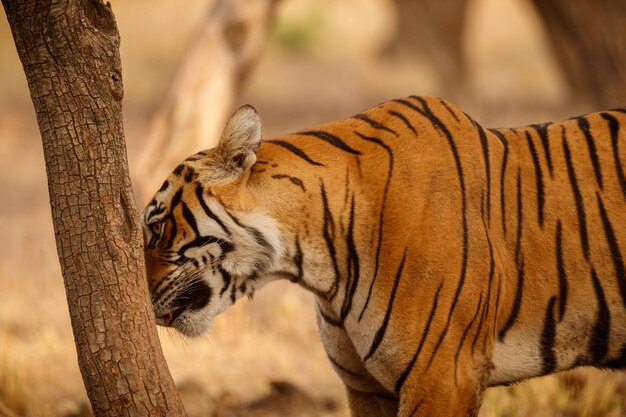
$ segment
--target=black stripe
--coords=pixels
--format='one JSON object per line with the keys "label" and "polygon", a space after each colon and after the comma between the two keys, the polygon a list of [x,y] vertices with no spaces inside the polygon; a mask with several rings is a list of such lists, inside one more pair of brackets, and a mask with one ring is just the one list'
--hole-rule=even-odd
{"label": "black stripe", "polygon": [[231,302],[231,304],[234,304],[236,301],[236,293],[237,289],[235,285],[234,284],[231,288],[230,296]]}
{"label": "black stripe", "polygon": [[604,366],[613,369],[622,369],[626,367],[626,345],[622,345],[620,351],[619,356],[603,363],[602,366]]}
{"label": "black stripe", "polygon": [[477,125],[477,123],[470,115],[465,112],[463,112],[464,115],[467,119],[469,121],[474,125]]}
{"label": "black stripe", "polygon": [[517,229],[515,249],[515,259],[519,266],[521,255],[521,248],[523,229],[523,203],[521,189],[521,176],[520,169],[518,166],[517,183]]}
{"label": "black stripe", "polygon": [[423,332],[420,341],[414,354],[412,358],[407,365],[405,369],[398,379],[395,386],[395,393],[399,393],[403,385],[411,371],[424,345],[426,338],[429,333],[430,328],[438,305],[438,301],[441,289],[443,284],[441,283],[437,289],[436,293],[433,299],[433,304]]}
{"label": "black stripe", "polygon": [[535,130],[540,139],[547,162],[550,176],[553,176],[553,165],[550,150],[548,136],[548,128],[552,123],[545,123],[543,124],[534,124],[529,127]]}
{"label": "black stripe", "polygon": [[468,226],[467,215],[466,192],[463,172],[459,154],[453,138],[447,126],[432,112],[427,103],[422,97],[415,96],[410,97],[418,101],[423,105],[423,110],[405,100],[398,100],[398,102],[405,103],[429,120],[435,129],[440,131],[445,137],[453,155],[459,180],[461,190],[462,202],[461,212],[462,216],[463,236],[463,252],[461,270],[460,276],[444,329],[441,333],[426,368],[428,368],[432,362],[438,349],[443,341],[449,329],[453,313],[457,304],[463,287],[465,283],[468,257]]}
{"label": "black stripe", "polygon": [[201,151],[188,157],[183,161],[187,162],[196,161],[207,155],[206,152]]}
{"label": "black stripe", "polygon": [[173,197],[170,204],[170,215],[171,215],[174,209],[180,202],[182,198],[183,190],[183,188],[180,188]]}
{"label": "black stripe", "polygon": [[389,401],[398,401],[398,397],[396,395],[384,392],[377,392],[363,391],[352,388],[354,387],[350,387],[348,388],[350,392],[354,392],[360,394],[371,396],[374,396],[381,399]]}
{"label": "black stripe", "polygon": [[[350,196],[354,196],[350,192],[351,185],[350,182],[350,168],[346,166],[345,171],[345,175],[343,183],[344,185],[344,194],[343,205],[344,209],[345,207],[348,203],[349,199]],[[360,172],[360,167],[359,170]],[[342,229],[343,231],[343,226]]]}
{"label": "black stripe", "polygon": [[207,216],[217,223],[224,232],[230,237],[231,233],[229,229],[222,221],[208,206],[204,199],[203,190],[202,186],[199,182],[196,186],[196,196],[203,210]]}
{"label": "black stripe", "polygon": [[424,401],[423,397],[422,399],[420,399],[414,407],[409,416],[409,417],[413,417],[417,415],[417,413],[419,410]]}
{"label": "black stripe", "polygon": [[179,264],[188,259],[184,254],[188,249],[195,248],[199,248],[207,245],[213,243],[215,243],[219,245],[222,253],[222,257],[225,253],[231,252],[234,248],[232,244],[221,239],[215,236],[210,235],[206,236],[202,236],[198,235],[194,240],[181,246],[178,250],[178,255],[182,258],[177,261],[178,265]]}
{"label": "black stripe", "polygon": [[[258,246],[262,249],[266,257],[265,261],[267,261],[267,258],[273,258],[275,254],[274,249],[270,243],[266,239],[264,234],[259,230],[251,226],[244,224],[236,217],[229,211],[225,209],[225,212],[234,223],[245,230],[249,234],[253,237]],[[264,267],[263,261],[258,259],[255,266],[258,271]]]}
{"label": "black stripe", "polygon": [[297,271],[295,274],[286,270],[276,271],[276,275],[284,276],[291,281],[290,282],[299,284],[314,293],[320,294],[311,288],[304,282],[302,282],[303,276],[303,255],[300,242],[298,234],[296,235],[295,250],[293,257],[293,262],[297,269]]}
{"label": "black stripe", "polygon": [[618,120],[613,116],[607,113],[601,113],[600,116],[607,120],[610,132],[613,152],[614,163],[618,178],[622,191],[625,201],[626,199],[626,178],[619,157],[619,134],[620,124]]}
{"label": "black stripe", "polygon": [[169,188],[170,183],[166,180],[159,189],[158,192],[162,192]]}
{"label": "black stripe", "polygon": [[185,220],[196,235],[199,236],[200,234],[199,229],[198,229],[196,220],[193,214],[186,204],[183,202],[181,205],[182,209],[182,213]]}
{"label": "black stripe", "polygon": [[169,231],[170,236],[169,237],[169,241],[165,247],[168,249],[173,246],[174,240],[177,234],[177,222],[174,216],[174,209],[179,205],[182,198],[183,190],[181,187],[176,193],[172,199],[170,205],[170,209],[168,214],[166,218],[171,221],[171,227]]}
{"label": "black stripe", "polygon": [[378,393],[374,392],[370,394],[380,399],[388,401],[398,402],[398,398],[396,395],[383,393]]}
{"label": "black stripe", "polygon": [[303,254],[300,243],[299,236],[296,236],[296,251],[294,257],[294,262],[297,268],[297,281],[299,281],[303,279]]}
{"label": "black stripe", "polygon": [[489,150],[489,146],[485,132],[483,128],[476,122],[476,128],[477,128],[481,144],[485,166],[485,170],[487,185],[487,223],[491,225],[491,176],[490,167]]}
{"label": "black stripe", "polygon": [[273,179],[287,179],[295,185],[302,189],[302,191],[306,192],[306,190],[303,181],[296,177],[288,175],[280,174],[271,175]]}
{"label": "black stripe", "polygon": [[556,266],[558,274],[559,284],[559,321],[562,320],[566,309],[568,290],[568,280],[563,258],[562,239],[562,230],[560,218],[557,222],[556,235]]}
{"label": "black stripe", "polygon": [[[488,313],[490,305],[491,287],[488,287],[488,293],[486,297],[485,302],[482,309],[481,315],[471,346],[471,350],[472,354],[474,354],[478,340],[487,317],[488,317]],[[485,332],[488,334],[490,332]]]}
{"label": "black stripe", "polygon": [[177,176],[180,176],[185,166],[185,165],[181,163],[174,169],[172,173]]}
{"label": "black stripe", "polygon": [[197,176],[197,175],[192,167],[187,166],[185,172],[184,177],[184,181],[187,183],[189,183],[193,181]]}
{"label": "black stripe", "polygon": [[152,223],[152,219],[165,211],[166,207],[163,205],[159,207],[156,207],[157,202],[153,199],[151,203],[149,204],[154,207],[153,209],[146,218],[146,222],[145,220],[146,225],[148,225]]}
{"label": "black stripe", "polygon": [[321,131],[307,131],[303,132],[299,132],[296,134],[307,136],[314,137],[322,140],[343,151],[356,155],[361,155],[361,152],[352,148],[337,136],[327,132]]}
{"label": "black stripe", "polygon": [[592,163],[594,170],[595,176],[600,188],[603,189],[603,180],[599,161],[595,144],[594,139],[591,133],[588,118],[581,116],[577,118],[578,125],[582,132],[585,138],[589,153]]}
{"label": "black stripe", "polygon": [[515,297],[511,311],[511,312],[504,326],[500,330],[498,334],[498,338],[500,342],[503,342],[507,332],[512,327],[516,320],[520,310],[522,301],[523,294],[524,280],[524,263],[522,259],[518,274],[517,283],[517,287]]}
{"label": "black stripe", "polygon": [[359,114],[352,117],[354,118],[365,122],[374,128],[379,130],[383,130],[388,132],[396,136],[397,137],[399,136],[397,132],[390,128],[372,119],[366,115],[364,114]]}
{"label": "black stripe", "polygon": [[505,176],[507,165],[509,148],[508,150],[508,142],[504,136],[501,132],[495,129],[490,129],[490,131],[498,137],[503,145],[504,146],[503,157],[500,176],[500,201],[501,209],[502,227],[505,238],[507,229],[506,227],[505,202]]}
{"label": "black stripe", "polygon": [[154,249],[159,239],[159,236],[153,234],[146,246],[146,249]]}
{"label": "black stripe", "polygon": [[372,395],[380,399],[388,401],[392,401],[397,403],[398,399],[398,397],[394,395],[390,394],[373,392],[369,394]]}
{"label": "black stripe", "polygon": [[536,188],[538,216],[540,226],[543,226],[544,214],[544,206],[545,200],[543,179],[543,175],[536,150],[530,133],[526,130],[526,137],[529,148],[533,162],[535,172]]}
{"label": "black stripe", "polygon": [[345,373],[354,377],[361,378],[363,378],[365,375],[360,374],[347,368],[341,364],[327,352],[326,352],[329,360],[335,368],[336,368]]}
{"label": "black stripe", "polygon": [[495,261],[492,241],[489,235],[487,226],[484,217],[484,211],[481,204],[481,216],[483,225],[485,232],[489,250],[490,266],[489,276],[488,280],[487,289],[487,294],[484,305],[482,311],[481,316],[474,338],[472,342],[472,354],[475,350],[475,347],[479,336],[483,326],[489,310],[491,298],[491,293],[493,280],[495,273]]}
{"label": "black stripe", "polygon": [[383,237],[384,215],[386,206],[387,196],[393,172],[394,160],[394,156],[390,147],[379,138],[366,136],[357,131],[353,133],[363,140],[376,144],[384,149],[388,155],[388,164],[389,164],[387,177],[383,191],[381,207],[380,209],[378,223],[378,239],[376,253],[374,273],[368,289],[368,294],[365,302],[360,312],[358,320],[360,321],[363,317],[364,313],[368,306],[371,298],[373,287],[378,275],[380,256],[382,245]]}
{"label": "black stripe", "polygon": [[169,220],[171,225],[169,232],[169,240],[167,244],[165,245],[165,249],[171,249],[173,246],[177,233],[177,222],[175,218],[171,212],[166,219],[163,220]]}
{"label": "black stripe", "polygon": [[556,369],[557,365],[556,357],[554,351],[554,345],[556,334],[556,330],[554,314],[554,306],[556,301],[556,297],[552,296],[549,301],[544,322],[544,326],[541,339],[541,349],[543,361],[543,374],[547,374],[551,373]]}
{"label": "black stripe", "polygon": [[417,132],[410,122],[402,113],[394,111],[395,110],[387,110],[390,115],[395,117],[399,119],[412,131],[414,135],[417,135]]}
{"label": "black stripe", "polygon": [[[177,271],[171,270],[167,275],[162,278],[155,289],[151,293],[151,299],[154,304],[167,292],[169,288],[173,286],[174,282],[170,277]],[[164,299],[159,301],[159,304],[165,304],[169,300],[173,298],[177,294],[173,291],[169,296]]]}
{"label": "black stripe", "polygon": [[444,100],[440,99],[440,102],[446,109],[455,120],[455,121],[459,122],[460,120],[459,118],[454,112],[448,103]]}
{"label": "black stripe", "polygon": [[571,156],[565,133],[565,128],[562,131],[562,141],[568,174],[574,197],[578,219],[581,243],[585,259],[589,260],[589,245],[588,241],[586,219],[583,200],[578,184],[574,167],[572,163]]}
{"label": "black stripe", "polygon": [[332,214],[329,209],[327,197],[323,183],[321,183],[320,188],[323,206],[323,236],[326,243],[330,259],[333,267],[334,275],[334,280],[330,288],[326,293],[326,296],[332,299],[336,294],[337,292],[340,275],[336,254],[336,250],[334,246],[335,228],[334,221],[332,217]]}
{"label": "black stripe", "polygon": [[359,256],[354,241],[354,227],[355,207],[354,194],[352,194],[350,213],[350,218],[347,233],[347,249],[348,253],[347,266],[348,273],[346,283],[345,295],[340,315],[340,320],[343,322],[351,310],[353,302],[353,298],[359,284],[360,272]]}
{"label": "black stripe", "polygon": [[282,147],[286,149],[307,162],[312,165],[317,166],[324,166],[324,164],[317,162],[313,160],[303,151],[299,148],[292,144],[281,140],[270,140],[263,142],[266,143],[273,144]]}
{"label": "black stripe", "polygon": [[[498,314],[500,311],[501,287],[502,275],[502,273],[499,273],[498,276],[498,286],[496,294],[495,307],[493,322],[494,324],[494,330],[498,322]],[[486,346],[488,337],[494,333],[490,332],[485,332],[485,336],[483,340],[483,346]]]}
{"label": "black stripe", "polygon": [[609,347],[610,321],[610,311],[607,304],[603,289],[594,269],[591,269],[591,275],[598,305],[598,312],[589,343],[588,349],[592,356],[595,365],[599,364],[601,360],[605,358],[608,352]]}
{"label": "black stripe", "polygon": [[623,260],[615,234],[614,230],[606,211],[600,195],[596,193],[597,200],[606,239],[610,250],[617,282],[619,286],[620,292],[624,306],[626,307],[626,271],[624,265]]}
{"label": "black stripe", "polygon": [[384,319],[381,325],[376,333],[369,351],[362,360],[367,361],[376,351],[382,340],[384,336],[392,311],[397,288],[399,284],[406,258],[406,247],[404,253],[396,274],[393,287],[391,292],[390,297]]}
{"label": "black stripe", "polygon": [[338,320],[330,316],[324,311],[322,309],[318,302],[316,302],[317,312],[318,312],[320,317],[328,324],[334,327],[338,327],[343,328],[343,324]]}
{"label": "black stripe", "polygon": [[459,342],[455,355],[454,360],[454,372],[455,386],[457,383],[457,376],[458,360],[465,340],[471,328],[476,320],[481,309],[483,298],[483,296],[481,292],[478,302],[476,310],[472,318],[464,330]]}
{"label": "black stripe", "polygon": [[227,291],[232,281],[232,278],[229,272],[225,270],[220,266],[217,267],[218,271],[222,276],[224,280],[224,285],[221,289],[219,293],[220,297]]}

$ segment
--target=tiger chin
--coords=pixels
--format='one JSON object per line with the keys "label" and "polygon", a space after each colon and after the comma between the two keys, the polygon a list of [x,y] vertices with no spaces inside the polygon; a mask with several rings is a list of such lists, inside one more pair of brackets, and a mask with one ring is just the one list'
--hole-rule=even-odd
{"label": "tiger chin", "polygon": [[511,129],[486,129],[450,103],[434,97],[412,96],[387,102],[352,117],[281,137],[263,140],[260,117],[252,106],[241,107],[229,121],[216,147],[193,154],[172,171],[143,213],[147,275],[157,323],[194,337],[208,330],[211,320],[243,296],[252,297],[264,284],[285,278],[315,294],[318,326],[330,362],[345,384],[352,416],[464,416],[477,414],[484,389],[580,366],[620,369],[626,367],[626,178],[623,167],[626,156],[625,110],[620,109],[589,114],[557,123],[546,123]]}

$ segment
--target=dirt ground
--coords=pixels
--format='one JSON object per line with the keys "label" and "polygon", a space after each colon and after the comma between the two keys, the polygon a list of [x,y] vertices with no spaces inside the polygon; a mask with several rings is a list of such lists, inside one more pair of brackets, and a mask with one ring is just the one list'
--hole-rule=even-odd
{"label": "dirt ground", "polygon": [[[0,231],[0,416],[86,416],[90,413],[78,368],[52,229],[42,148],[26,86],[5,19],[0,16],[0,196]],[[190,416],[242,417],[315,416],[347,417],[349,413],[342,385],[326,360],[316,329],[312,296],[290,284],[277,283],[260,292],[253,302],[242,301],[218,318],[208,335],[198,340],[185,339],[172,332],[160,329],[165,355]],[[377,52],[393,30],[393,10],[387,0],[284,0],[267,49],[246,84],[241,102],[254,104],[261,113],[268,137],[347,116],[387,99],[414,94],[437,94],[442,84],[426,59],[381,59]],[[570,116],[590,109],[571,103],[533,12],[524,0],[476,0],[470,9],[466,43],[470,68],[467,91],[458,98],[462,107],[477,120],[488,126],[518,125]],[[144,144],[143,137],[152,110],[156,107],[207,1],[187,0],[184,8],[169,0],[120,0],[112,2],[121,32],[125,90],[125,126],[131,169]],[[601,416],[625,416],[626,379],[620,375],[595,371],[578,371],[488,391],[480,417]]]}

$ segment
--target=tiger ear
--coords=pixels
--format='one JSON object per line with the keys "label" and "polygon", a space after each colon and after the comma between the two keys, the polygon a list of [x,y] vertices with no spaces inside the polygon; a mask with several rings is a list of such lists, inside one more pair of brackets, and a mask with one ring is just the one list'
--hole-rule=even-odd
{"label": "tiger ear", "polygon": [[223,164],[232,168],[244,171],[248,170],[256,161],[256,150],[258,149],[262,136],[262,128],[260,116],[255,108],[250,105],[244,105],[237,110],[231,117],[226,126],[222,134],[216,149],[220,155]]}

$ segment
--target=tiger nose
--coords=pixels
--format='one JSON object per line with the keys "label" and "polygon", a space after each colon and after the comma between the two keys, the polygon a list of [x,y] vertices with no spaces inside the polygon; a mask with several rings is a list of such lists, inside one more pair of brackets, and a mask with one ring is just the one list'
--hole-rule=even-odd
{"label": "tiger nose", "polygon": [[167,314],[159,316],[157,314],[156,319],[158,325],[167,326],[169,327],[173,321],[173,312],[171,311],[167,313]]}

